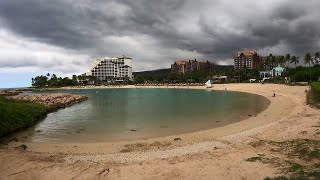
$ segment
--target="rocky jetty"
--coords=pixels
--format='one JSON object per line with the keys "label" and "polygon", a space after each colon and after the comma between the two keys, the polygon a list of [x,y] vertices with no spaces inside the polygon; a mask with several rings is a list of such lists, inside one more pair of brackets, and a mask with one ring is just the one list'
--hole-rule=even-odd
{"label": "rocky jetty", "polygon": [[17,89],[13,90],[6,90],[0,91],[0,95],[5,96],[13,96],[18,95],[23,92],[21,91],[23,90]]}
{"label": "rocky jetty", "polygon": [[83,101],[87,100],[87,97],[85,96],[80,95],[76,95],[60,93],[56,93],[52,94],[27,94],[29,95],[12,96],[7,98],[18,100],[24,100],[28,101],[35,102],[42,104],[48,108],[49,110],[50,111],[55,110],[60,108],[64,108]]}

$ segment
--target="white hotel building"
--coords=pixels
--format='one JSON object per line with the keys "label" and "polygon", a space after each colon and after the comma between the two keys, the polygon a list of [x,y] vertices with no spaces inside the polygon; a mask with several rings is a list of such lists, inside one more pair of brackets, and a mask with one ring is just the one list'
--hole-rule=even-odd
{"label": "white hotel building", "polygon": [[106,80],[110,78],[113,78],[117,80],[122,80],[126,77],[127,77],[131,80],[133,80],[132,71],[132,58],[128,57],[124,56],[119,57],[115,57],[111,58],[107,57],[103,58],[98,58],[94,60],[90,68],[88,73],[85,74],[90,75],[91,75],[96,77],[101,80]]}

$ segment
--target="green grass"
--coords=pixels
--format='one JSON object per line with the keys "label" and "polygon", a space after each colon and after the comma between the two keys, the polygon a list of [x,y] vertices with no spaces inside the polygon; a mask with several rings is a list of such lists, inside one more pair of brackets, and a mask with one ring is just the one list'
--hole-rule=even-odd
{"label": "green grass", "polygon": [[320,94],[320,82],[312,82],[311,85],[311,89],[315,92],[319,94]]}
{"label": "green grass", "polygon": [[293,175],[289,177],[284,176],[280,176],[271,178],[269,177],[263,179],[266,180],[309,180],[313,179],[316,180],[320,180],[320,172],[313,172],[309,173],[305,175]]}
{"label": "green grass", "polygon": [[319,108],[320,108],[320,82],[313,82],[309,85],[311,86],[311,92],[310,90],[307,94],[307,103],[314,107]]}
{"label": "green grass", "polygon": [[40,104],[26,101],[20,101],[8,99],[2,96],[0,96],[0,137],[8,134],[18,130],[24,128],[31,126],[37,121],[44,117],[47,113],[47,111],[46,107]]}

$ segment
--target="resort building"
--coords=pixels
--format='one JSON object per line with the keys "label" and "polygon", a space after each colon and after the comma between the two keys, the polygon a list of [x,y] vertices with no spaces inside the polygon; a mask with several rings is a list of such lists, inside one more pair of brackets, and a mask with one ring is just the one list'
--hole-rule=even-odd
{"label": "resort building", "polygon": [[234,58],[234,69],[253,69],[258,70],[262,68],[262,59],[258,54],[256,51],[243,51],[237,53]]}
{"label": "resort building", "polygon": [[283,71],[284,73],[284,68],[280,66],[279,66],[272,68],[272,70],[259,71],[261,79],[262,78],[277,77],[282,76]]}
{"label": "resort building", "polygon": [[110,79],[114,79],[117,81],[122,81],[127,78],[130,80],[133,80],[132,71],[132,58],[124,56],[119,57],[115,57],[111,58],[107,57],[103,58],[98,58],[94,60],[87,74],[93,76],[102,81],[106,81]]}
{"label": "resort building", "polygon": [[214,69],[214,63],[212,63],[208,61],[204,62],[200,62],[195,59],[196,60],[179,60],[175,61],[175,63],[171,65],[171,73],[181,73],[183,74],[191,72],[200,71],[210,71]]}

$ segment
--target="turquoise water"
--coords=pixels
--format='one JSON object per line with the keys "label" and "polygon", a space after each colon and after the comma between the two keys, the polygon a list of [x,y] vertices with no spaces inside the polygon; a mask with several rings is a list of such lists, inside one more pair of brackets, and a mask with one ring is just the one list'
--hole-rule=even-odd
{"label": "turquoise water", "polygon": [[46,118],[27,130],[21,133],[21,136],[28,136],[24,141],[35,142],[103,142],[129,140],[143,139],[192,132],[221,126],[232,123],[256,114],[267,108],[269,104],[269,100],[261,96],[246,93],[203,90],[153,89],[96,89],[92,90],[71,90],[48,92],[51,93],[59,92],[86,95],[90,98],[86,101],[49,114]]}

